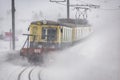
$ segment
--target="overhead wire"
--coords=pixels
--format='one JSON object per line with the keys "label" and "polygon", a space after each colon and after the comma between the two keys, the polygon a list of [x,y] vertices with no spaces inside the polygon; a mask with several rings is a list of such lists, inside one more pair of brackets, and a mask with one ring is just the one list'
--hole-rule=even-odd
{"label": "overhead wire", "polygon": [[[120,8],[113,8],[115,9],[111,8],[107,9],[108,8],[99,8],[97,9],[104,10],[120,10]],[[82,2],[86,4],[92,4],[90,2],[86,2],[82,0],[75,0],[78,1]]]}
{"label": "overhead wire", "polygon": [[93,3],[82,1],[84,0],[77,0],[75,1],[79,1],[86,4],[93,4]]}
{"label": "overhead wire", "polygon": [[[96,9],[103,10],[120,10],[120,8],[114,8],[116,9],[109,8],[111,9],[103,8],[98,8]],[[86,4],[91,4],[93,3],[82,1],[84,0],[77,0],[75,1],[79,1]],[[67,5],[59,2],[55,2],[58,4],[66,6]],[[74,6],[69,6],[72,7]]]}
{"label": "overhead wire", "polygon": [[101,10],[120,10],[119,8],[113,9],[109,9],[105,8],[107,9],[103,8],[98,9]]}
{"label": "overhead wire", "polygon": [[58,4],[60,4],[66,6],[66,4],[63,4],[59,2],[55,2]]}

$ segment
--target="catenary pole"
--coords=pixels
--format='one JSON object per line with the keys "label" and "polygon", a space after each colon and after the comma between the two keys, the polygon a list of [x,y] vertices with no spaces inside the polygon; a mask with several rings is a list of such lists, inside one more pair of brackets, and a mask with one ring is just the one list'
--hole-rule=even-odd
{"label": "catenary pole", "polygon": [[12,7],[11,11],[12,9],[12,49],[15,50],[15,2],[16,1],[12,0],[11,9]]}
{"label": "catenary pole", "polygon": [[69,0],[67,0],[67,19],[71,18],[70,17],[70,4]]}

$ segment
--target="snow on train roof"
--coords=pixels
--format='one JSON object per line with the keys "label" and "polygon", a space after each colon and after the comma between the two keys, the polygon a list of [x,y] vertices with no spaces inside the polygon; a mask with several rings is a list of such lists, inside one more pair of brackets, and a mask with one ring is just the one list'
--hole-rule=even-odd
{"label": "snow on train roof", "polygon": [[37,25],[41,24],[52,25],[59,25],[59,23],[55,21],[47,20],[42,20],[38,21],[35,21],[30,24],[36,24]]}
{"label": "snow on train roof", "polygon": [[39,24],[52,25],[56,25],[59,26],[57,25],[63,26],[72,27],[76,27],[77,25],[81,26],[80,25],[84,26],[88,25],[88,21],[85,19],[81,19],[77,20],[75,19],[71,19],[61,18],[63,19],[58,19],[58,21],[47,20],[43,20],[37,21],[30,23],[32,24],[41,25]]}

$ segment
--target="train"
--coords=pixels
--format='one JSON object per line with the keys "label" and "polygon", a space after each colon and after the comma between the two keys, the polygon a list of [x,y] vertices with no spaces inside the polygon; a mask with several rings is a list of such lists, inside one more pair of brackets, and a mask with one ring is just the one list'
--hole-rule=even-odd
{"label": "train", "polygon": [[31,23],[28,28],[29,34],[22,34],[27,36],[27,38],[23,46],[20,51],[20,55],[24,57],[27,57],[29,61],[30,60],[39,60],[43,58],[43,55],[49,53],[49,52],[59,50],[64,49],[73,45],[78,42],[82,39],[89,35],[92,31],[91,29],[91,25],[90,24],[89,25],[87,20],[79,19],[81,20],[71,19],[59,19],[58,21],[46,20],[35,21],[31,22]]}

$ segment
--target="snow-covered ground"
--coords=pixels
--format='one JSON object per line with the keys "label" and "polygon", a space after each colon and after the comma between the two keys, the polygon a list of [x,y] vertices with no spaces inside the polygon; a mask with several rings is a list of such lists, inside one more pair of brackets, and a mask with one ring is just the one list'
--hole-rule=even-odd
{"label": "snow-covered ground", "polygon": [[[39,80],[38,74],[39,75],[40,73],[40,76],[41,80],[120,80],[120,44],[119,46],[120,40],[120,18],[119,13],[120,15],[120,10],[116,11],[103,11],[97,10],[99,11],[95,12],[99,14],[95,17],[90,17],[91,23],[92,23],[94,32],[93,33],[90,37],[76,45],[66,50],[52,53],[51,55],[47,56],[47,58],[51,58],[51,61],[47,61],[46,59],[44,65],[40,66],[36,66],[30,64],[25,60],[22,59],[17,52],[11,51],[10,52],[9,46],[9,42],[0,40],[1,47],[0,45],[0,80],[17,80],[19,74],[24,68],[28,67],[26,71],[22,73],[21,80],[28,80],[29,72],[35,67],[35,68],[31,74],[33,80]],[[19,39],[19,40],[16,45],[16,49],[20,49],[20,46],[21,48],[24,41],[24,39],[20,34]]]}

